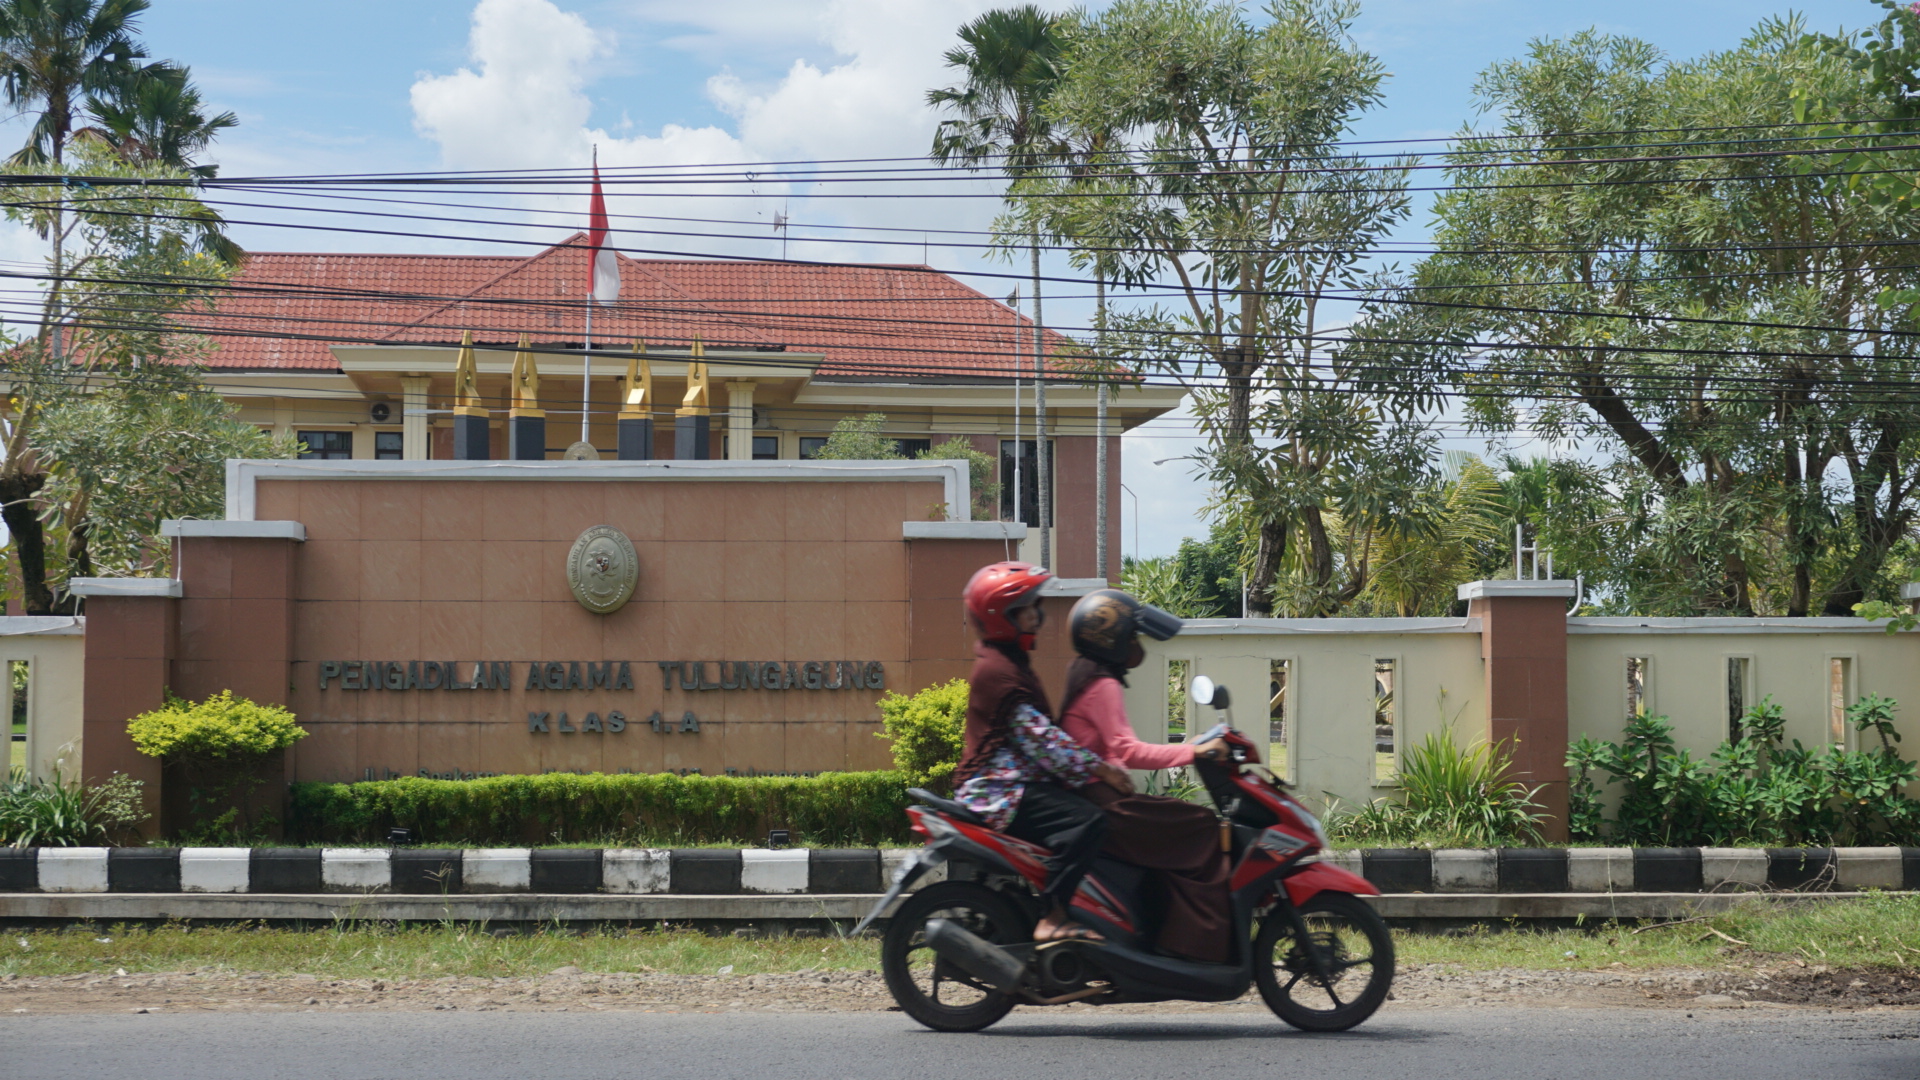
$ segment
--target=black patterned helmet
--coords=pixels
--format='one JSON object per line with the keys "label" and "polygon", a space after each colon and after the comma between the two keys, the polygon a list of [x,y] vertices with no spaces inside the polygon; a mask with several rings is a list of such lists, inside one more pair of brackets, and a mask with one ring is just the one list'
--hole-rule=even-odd
{"label": "black patterned helmet", "polygon": [[1076,653],[1103,664],[1124,666],[1129,663],[1136,636],[1142,633],[1164,642],[1179,633],[1184,624],[1180,619],[1158,608],[1142,603],[1126,592],[1115,589],[1102,589],[1088,594],[1077,602],[1070,615],[1070,636]]}

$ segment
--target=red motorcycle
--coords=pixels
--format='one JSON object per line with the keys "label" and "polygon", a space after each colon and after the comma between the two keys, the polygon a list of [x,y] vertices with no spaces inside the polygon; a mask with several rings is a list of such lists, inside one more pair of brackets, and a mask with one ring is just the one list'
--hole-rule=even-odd
{"label": "red motorcycle", "polygon": [[[1319,822],[1258,760],[1257,749],[1225,716],[1201,741],[1224,737],[1231,749],[1228,761],[1194,765],[1222,818],[1231,854],[1235,957],[1229,964],[1205,963],[1159,953],[1152,948],[1162,916],[1153,872],[1101,856],[1070,903],[1077,920],[1100,931],[1106,941],[1033,942],[1048,850],[990,829],[959,803],[914,788],[908,814],[927,843],[895,873],[890,891],[854,931],[864,930],[931,868],[950,862],[950,880],[913,893],[890,918],[882,943],[882,974],[897,1004],[913,1019],[934,1030],[959,1032],[986,1029],[1018,1005],[1236,1000],[1255,984],[1269,1009],[1294,1027],[1314,1031],[1345,1031],[1369,1018],[1387,998],[1394,970],[1394,950],[1388,926],[1362,896],[1379,894],[1366,880],[1315,858],[1328,844]],[[1225,713],[1229,692],[1203,676],[1194,679],[1189,697]]]}

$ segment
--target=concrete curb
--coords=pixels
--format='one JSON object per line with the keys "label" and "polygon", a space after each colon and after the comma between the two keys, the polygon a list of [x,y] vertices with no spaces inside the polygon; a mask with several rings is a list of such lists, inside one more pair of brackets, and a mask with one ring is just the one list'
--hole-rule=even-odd
{"label": "concrete curb", "polygon": [[[174,920],[320,922],[351,921],[531,924],[560,922],[808,924],[849,923],[864,916],[880,898],[878,894],[765,895],[634,895],[530,893],[481,895],[327,894],[246,895],[181,893],[0,894],[0,923],[81,921],[124,922]],[[1863,896],[1857,892],[1799,893],[1623,893],[1608,894],[1516,893],[1392,894],[1368,898],[1385,917],[1398,921],[1583,920],[1662,920],[1721,913],[1742,905],[1820,903]]]}
{"label": "concrete curb", "polygon": [[[0,848],[0,894],[182,893],[187,894],[340,894],[491,895],[507,893],[645,895],[858,895],[881,892],[910,849],[678,849],[184,848]],[[1387,894],[1597,894],[1920,889],[1920,848],[1780,848],[1367,849],[1329,852],[1324,860],[1360,874]],[[944,866],[923,881],[944,880]]]}

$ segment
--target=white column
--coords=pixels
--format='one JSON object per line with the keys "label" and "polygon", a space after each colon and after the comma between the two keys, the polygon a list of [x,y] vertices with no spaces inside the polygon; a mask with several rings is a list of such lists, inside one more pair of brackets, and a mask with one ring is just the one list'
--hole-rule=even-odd
{"label": "white column", "polygon": [[400,379],[403,390],[403,459],[408,460],[425,460],[429,458],[428,390],[431,379],[424,376],[407,376]]}
{"label": "white column", "polygon": [[728,383],[728,460],[752,460],[753,398],[756,383],[752,380],[733,380]]}

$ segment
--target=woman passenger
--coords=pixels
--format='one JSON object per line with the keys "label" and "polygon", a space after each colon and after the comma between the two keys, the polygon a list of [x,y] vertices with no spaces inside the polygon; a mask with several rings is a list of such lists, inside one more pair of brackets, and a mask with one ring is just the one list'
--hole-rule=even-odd
{"label": "woman passenger", "polygon": [[[1126,714],[1123,695],[1126,673],[1145,659],[1138,634],[1168,641],[1182,629],[1181,620],[1120,590],[1103,589],[1084,596],[1071,611],[1070,633],[1077,656],[1070,667],[1059,726],[1076,741],[1114,766],[1144,770],[1168,769],[1226,757],[1227,745],[1219,739],[1196,745],[1146,743],[1138,739]],[[1228,885],[1230,866],[1222,845],[1220,819],[1208,808],[1176,799],[1131,794],[1120,797],[1109,793],[1095,797],[1107,815],[1108,826],[1103,851],[1123,861],[1161,872],[1168,889],[1168,907],[1157,944],[1161,951],[1222,964],[1230,959],[1229,934],[1232,922]]]}

